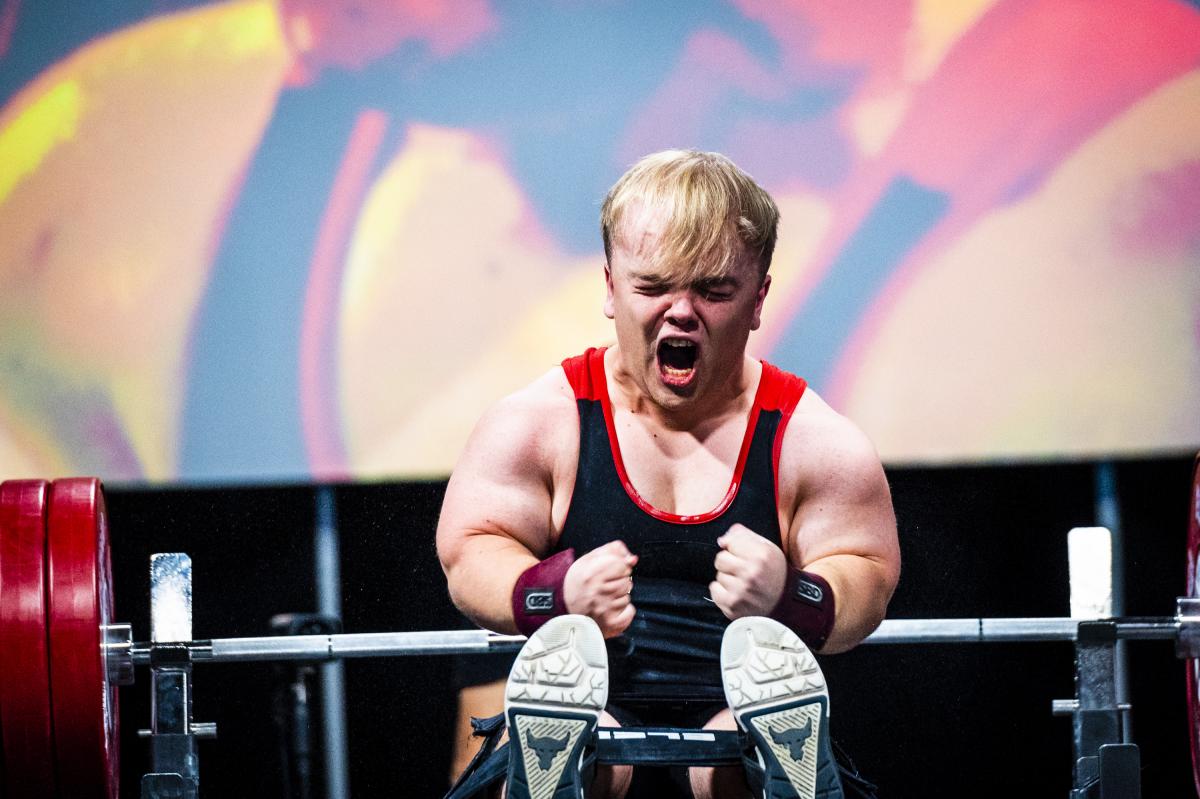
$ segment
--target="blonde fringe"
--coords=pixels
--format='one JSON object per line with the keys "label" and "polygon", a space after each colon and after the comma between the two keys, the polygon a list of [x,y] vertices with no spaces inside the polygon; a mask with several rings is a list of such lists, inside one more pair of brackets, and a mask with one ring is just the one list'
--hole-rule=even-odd
{"label": "blonde fringe", "polygon": [[[613,247],[617,245],[639,252],[654,272],[670,280],[685,283],[722,277],[728,274],[739,259],[748,255],[758,263],[761,277],[766,275],[775,244],[779,212],[773,200],[754,180],[723,155],[692,150],[667,150],[644,157],[620,178],[607,195],[601,210],[601,225],[606,255],[611,260]],[[664,222],[651,252],[641,252],[641,244],[629,241],[628,235],[645,229],[651,220]]]}

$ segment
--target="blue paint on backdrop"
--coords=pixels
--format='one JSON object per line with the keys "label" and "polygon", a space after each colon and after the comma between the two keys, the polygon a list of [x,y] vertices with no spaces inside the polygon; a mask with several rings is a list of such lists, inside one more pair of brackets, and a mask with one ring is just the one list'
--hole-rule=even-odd
{"label": "blue paint on backdrop", "polygon": [[316,88],[283,94],[231,215],[194,328],[191,369],[185,395],[179,473],[186,479],[300,479],[308,474],[299,410],[299,336],[310,261],[324,208],[360,106],[345,94]]}
{"label": "blue paint on backdrop", "polygon": [[944,215],[948,205],[947,196],[902,177],[894,180],[847,244],[828,272],[793,318],[771,355],[771,360],[782,368],[803,375],[819,392],[828,380],[849,338],[893,271],[923,237]]}

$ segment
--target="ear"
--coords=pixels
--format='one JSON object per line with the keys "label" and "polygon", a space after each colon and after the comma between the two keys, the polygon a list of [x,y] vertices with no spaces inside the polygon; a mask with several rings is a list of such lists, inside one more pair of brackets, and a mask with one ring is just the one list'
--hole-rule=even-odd
{"label": "ear", "polygon": [[770,287],[771,281],[771,275],[766,275],[757,293],[756,302],[750,329],[755,330],[759,329],[761,322],[761,314],[764,302]]}
{"label": "ear", "polygon": [[612,319],[615,317],[612,273],[610,265],[606,263],[604,270],[606,286],[606,297],[603,308],[603,312],[607,318]]}

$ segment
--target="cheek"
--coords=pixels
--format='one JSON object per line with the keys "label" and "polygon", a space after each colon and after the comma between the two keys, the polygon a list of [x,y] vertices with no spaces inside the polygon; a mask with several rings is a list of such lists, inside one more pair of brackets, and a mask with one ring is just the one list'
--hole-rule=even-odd
{"label": "cheek", "polygon": [[710,337],[724,340],[729,339],[737,339],[748,334],[753,322],[753,309],[715,308],[702,315],[702,319]]}
{"label": "cheek", "polygon": [[639,344],[652,334],[653,323],[647,320],[647,316],[643,310],[628,302],[621,302],[619,299],[615,305],[615,326],[618,332],[626,339],[628,345]]}

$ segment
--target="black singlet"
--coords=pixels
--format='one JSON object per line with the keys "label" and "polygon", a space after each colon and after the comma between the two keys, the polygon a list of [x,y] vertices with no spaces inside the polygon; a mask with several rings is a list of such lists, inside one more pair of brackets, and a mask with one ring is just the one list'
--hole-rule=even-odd
{"label": "black singlet", "polygon": [[616,437],[603,362],[605,349],[592,349],[561,364],[576,396],[580,423],[580,447],[577,474],[568,514],[556,551],[574,547],[577,557],[618,538],[640,559],[635,569],[632,599],[638,611],[625,635],[609,641],[610,700],[723,701],[719,664],[720,639],[729,621],[706,596],[714,574],[714,559],[719,549],[714,541],[737,521],[778,545],[781,541],[777,510],[776,471],[784,429],[807,384],[804,380],[765,363],[729,489],[717,508],[701,515],[681,516],[659,511],[638,495],[627,476]]}

